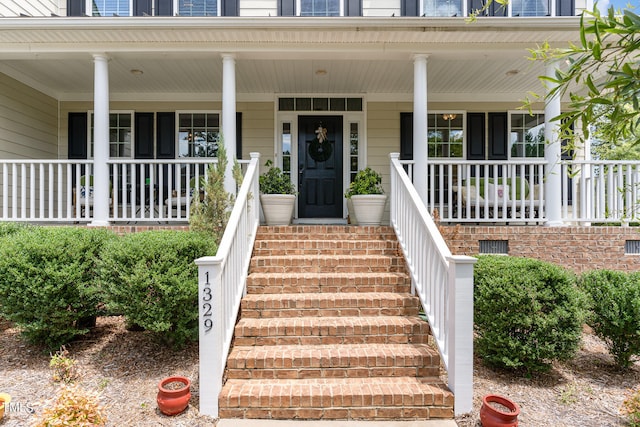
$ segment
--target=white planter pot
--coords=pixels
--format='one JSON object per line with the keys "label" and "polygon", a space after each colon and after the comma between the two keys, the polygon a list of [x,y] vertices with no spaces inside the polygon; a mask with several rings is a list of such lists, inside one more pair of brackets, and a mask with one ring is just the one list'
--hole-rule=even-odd
{"label": "white planter pot", "polygon": [[294,210],[296,196],[287,194],[261,194],[260,199],[264,215],[267,225],[289,225],[292,219]]}
{"label": "white planter pot", "polygon": [[353,206],[353,202],[351,198],[346,198],[347,204],[347,208],[348,212],[349,224],[354,225],[358,225],[358,223]]}
{"label": "white planter pot", "polygon": [[358,225],[380,225],[382,220],[386,203],[387,197],[386,195],[355,195],[351,197],[356,218],[357,218]]}

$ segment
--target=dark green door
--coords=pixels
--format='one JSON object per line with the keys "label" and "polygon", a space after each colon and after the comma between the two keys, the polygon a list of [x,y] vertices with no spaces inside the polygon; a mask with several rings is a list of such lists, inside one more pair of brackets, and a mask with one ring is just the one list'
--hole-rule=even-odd
{"label": "dark green door", "polygon": [[298,218],[342,218],[343,214],[342,175],[343,167],[342,152],[343,148],[342,133],[343,120],[341,116],[298,116],[298,170],[299,174],[298,189],[299,193],[298,202]]}

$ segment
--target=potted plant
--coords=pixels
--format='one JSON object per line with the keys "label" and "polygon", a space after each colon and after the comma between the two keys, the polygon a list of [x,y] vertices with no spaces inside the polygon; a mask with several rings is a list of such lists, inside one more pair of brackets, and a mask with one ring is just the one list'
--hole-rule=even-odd
{"label": "potted plant", "polygon": [[191,396],[190,389],[190,380],[183,376],[170,376],[161,380],[158,385],[157,402],[159,410],[166,415],[176,415],[184,411],[188,405]]}
{"label": "potted plant", "polygon": [[352,201],[355,219],[359,225],[380,225],[384,211],[387,197],[384,193],[381,183],[382,179],[379,173],[368,167],[357,173],[346,192],[344,196]]}
{"label": "potted plant", "polygon": [[286,225],[290,224],[293,214],[295,202],[295,188],[289,177],[280,168],[273,166],[273,161],[269,160],[265,164],[269,169],[259,177],[260,199],[265,218],[267,225]]}

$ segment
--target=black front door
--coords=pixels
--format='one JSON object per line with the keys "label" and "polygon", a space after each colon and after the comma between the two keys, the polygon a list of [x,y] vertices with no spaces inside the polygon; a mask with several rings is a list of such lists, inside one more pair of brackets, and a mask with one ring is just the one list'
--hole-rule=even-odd
{"label": "black front door", "polygon": [[342,155],[343,146],[342,135],[343,116],[298,116],[298,168],[299,176],[298,189],[299,193],[298,202],[298,218],[342,218],[343,214]]}

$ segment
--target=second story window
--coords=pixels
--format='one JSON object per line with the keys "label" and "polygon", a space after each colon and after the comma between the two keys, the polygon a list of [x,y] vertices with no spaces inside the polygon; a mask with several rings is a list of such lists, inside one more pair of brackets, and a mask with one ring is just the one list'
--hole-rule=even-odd
{"label": "second story window", "polygon": [[549,0],[512,0],[511,5],[511,16],[515,17],[520,16],[524,17],[535,16],[550,16]]}
{"label": "second story window", "polygon": [[130,0],[91,0],[92,16],[131,16]]}
{"label": "second story window", "polygon": [[178,12],[180,16],[218,16],[218,0],[178,0]]}
{"label": "second story window", "polygon": [[423,10],[424,16],[453,17],[463,17],[462,0],[424,0],[423,5]]}
{"label": "second story window", "polygon": [[341,0],[300,0],[300,16],[341,16]]}

